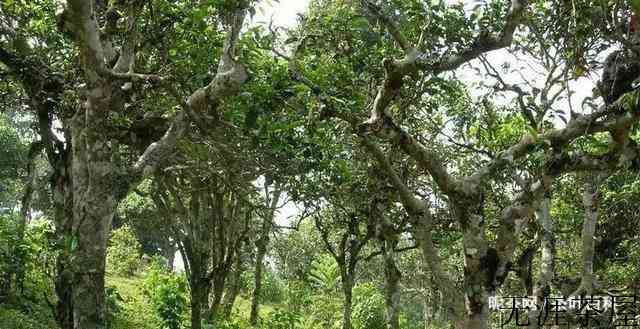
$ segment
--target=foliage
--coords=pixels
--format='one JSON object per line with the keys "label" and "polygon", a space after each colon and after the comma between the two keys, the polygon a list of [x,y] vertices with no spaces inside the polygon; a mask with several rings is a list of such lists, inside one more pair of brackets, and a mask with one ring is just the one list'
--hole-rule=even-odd
{"label": "foliage", "polygon": [[325,293],[330,293],[334,292],[338,289],[340,281],[340,275],[338,266],[333,258],[327,254],[322,254],[315,259],[311,265],[311,269],[309,275],[309,281],[313,287]]}
{"label": "foliage", "polygon": [[[53,271],[53,262],[56,253],[52,241],[53,229],[51,223],[46,219],[42,218],[27,226],[23,237],[19,232],[20,220],[13,215],[0,215],[0,274],[0,281],[1,287],[11,287],[11,291],[0,290],[0,302],[7,298],[19,304],[24,302],[23,298],[39,300],[44,296],[49,297],[52,293],[52,284],[49,277]],[[22,272],[23,282],[17,282],[17,275]],[[9,294],[3,296],[1,294]]]}
{"label": "foliage", "polygon": [[180,329],[182,325],[187,308],[187,285],[183,275],[168,273],[163,262],[155,260],[147,270],[143,285],[144,293],[149,300],[155,311],[161,319],[163,326],[162,328],[171,329]]}
{"label": "foliage", "polygon": [[353,323],[355,329],[381,329],[385,328],[384,297],[380,293],[377,287],[370,283],[362,283],[364,284],[359,284],[354,287]]}
{"label": "foliage", "polygon": [[139,266],[141,258],[141,247],[134,232],[129,226],[126,225],[118,229],[114,230],[111,234],[107,251],[107,271],[116,275],[129,276],[133,276],[137,270]]}
{"label": "foliage", "polygon": [[28,146],[19,132],[14,126],[16,122],[4,113],[0,113],[0,214],[13,208],[17,203],[22,184],[23,169],[27,158]]}
{"label": "foliage", "polygon": [[[284,29],[270,25],[244,24],[237,48],[237,60],[251,76],[238,95],[209,103],[210,113],[187,112],[191,121],[159,169],[121,197],[107,253],[106,309],[110,328],[187,328],[188,288],[183,274],[169,272],[156,260],[147,268],[140,268],[141,254],[173,253],[178,245],[187,256],[185,263],[208,279],[226,269],[241,270],[245,282],[231,317],[217,323],[216,328],[247,329],[248,295],[252,291],[256,221],[263,209],[257,205],[256,184],[270,175],[283,182],[288,199],[305,210],[289,223],[296,230],[274,230],[263,278],[261,327],[277,329],[340,328],[342,301],[340,269],[334,258],[322,251],[326,243],[344,247],[355,246],[361,235],[336,232],[348,227],[340,220],[332,220],[321,237],[307,217],[343,212],[354,232],[375,227],[374,239],[398,239],[400,248],[415,243],[416,214],[431,213],[433,244],[446,278],[468,297],[489,295],[486,285],[462,286],[476,283],[474,264],[492,265],[489,251],[497,251],[511,270],[498,292],[521,295],[523,286],[515,274],[531,267],[534,280],[540,271],[542,230],[535,218],[543,196],[552,198],[555,267],[553,293],[568,291],[582,275],[581,234],[585,211],[581,202],[586,176],[606,169],[612,175],[601,185],[593,264],[599,286],[636,289],[640,283],[638,149],[639,128],[624,126],[606,132],[606,123],[636,120],[638,116],[610,112],[576,131],[561,132],[599,110],[604,85],[587,83],[585,77],[600,79],[604,55],[621,50],[636,53],[638,0],[529,1],[508,48],[475,56],[505,44],[500,40],[512,1],[385,0],[381,1],[313,0],[297,26]],[[35,156],[48,164],[38,169],[36,194],[49,201],[58,182],[83,182],[73,177],[84,158],[77,153],[68,177],[50,175],[64,159],[63,150],[79,139],[70,137],[88,95],[82,69],[73,36],[64,31],[64,15],[55,12],[66,5],[53,0],[5,0],[0,12],[0,106],[9,109],[0,113],[0,303],[0,326],[12,329],[50,327],[51,317],[39,319],[48,305],[33,300],[52,301],[56,272],[53,237],[67,228],[58,209],[46,202],[31,207],[38,216],[22,231],[23,218],[18,215],[26,185],[25,169],[29,146],[64,135]],[[212,0],[204,1],[143,0],[131,27],[125,17],[127,1],[102,1],[94,13],[106,57],[121,56],[128,40],[135,43],[135,58],[129,72],[158,74],[162,79],[104,77],[113,85],[113,109],[101,127],[109,157],[125,168],[168,130],[175,114],[192,105],[189,94],[209,84],[222,52],[231,10],[257,1]],[[401,274],[402,327],[424,327],[424,296],[430,296],[443,311],[452,301],[441,290],[436,273],[429,273],[418,249],[394,256]],[[358,259],[352,315],[355,329],[385,327],[384,270],[374,247],[367,245]],[[389,207],[377,216],[398,231],[384,231],[361,214],[375,211],[378,193]],[[62,81],[60,95],[48,95],[47,74]],[[515,264],[526,247],[537,249],[529,264]],[[638,93],[625,93],[619,98],[626,106],[638,104]],[[367,120],[373,107],[382,104],[383,121]],[[82,239],[69,237],[62,244],[73,254]],[[240,240],[239,261],[233,263],[229,247]],[[533,191],[545,186],[546,178],[553,180],[549,191]],[[473,259],[477,251],[488,252],[484,258]],[[25,78],[35,66],[35,77]],[[246,227],[234,226],[246,218]]]}
{"label": "foliage", "polygon": [[[261,292],[261,300],[267,303],[277,304],[283,302],[286,298],[286,291],[287,293],[286,283],[271,267],[265,267],[263,270],[263,274]],[[246,292],[253,292],[255,284],[254,279],[254,273],[251,271],[247,271],[242,274],[243,287]]]}
{"label": "foliage", "polygon": [[21,312],[17,310],[0,307],[0,321],[3,329],[51,329],[50,324],[44,322],[40,322],[31,314],[25,312]]}
{"label": "foliage", "polygon": [[319,238],[311,221],[304,221],[298,230],[294,230],[287,232],[283,232],[273,243],[273,252],[279,274],[283,279],[293,281],[306,281],[313,261],[318,252],[322,248],[320,243]]}
{"label": "foliage", "polygon": [[300,315],[295,313],[283,310],[278,310],[269,315],[268,319],[264,322],[263,327],[273,329],[298,329],[300,324]]}
{"label": "foliage", "polygon": [[[13,285],[8,296],[0,296],[0,323],[3,329],[41,329],[58,328],[52,316],[49,304],[55,299],[51,280],[51,276],[54,271],[53,263],[56,252],[52,242],[52,224],[45,218],[41,218],[27,225],[24,238],[19,238],[17,231],[17,220],[14,216],[0,215],[0,284],[6,284],[5,279],[10,280]],[[24,279],[20,286],[16,286],[16,277],[6,278],[6,274],[17,274],[18,268],[23,271]]]}
{"label": "foliage", "polygon": [[121,312],[122,308],[121,304],[124,300],[118,291],[116,287],[112,286],[107,286],[105,289],[107,323],[113,323],[115,318],[117,314]]}
{"label": "foliage", "polygon": [[138,277],[129,277],[131,278],[109,276],[107,279],[107,286],[113,287],[113,290],[118,292],[120,296],[117,302],[118,307],[118,311],[113,315],[110,329],[129,329],[133,328],[148,329],[155,329],[162,328],[162,322],[154,308],[146,296],[142,287],[144,283],[143,279]]}

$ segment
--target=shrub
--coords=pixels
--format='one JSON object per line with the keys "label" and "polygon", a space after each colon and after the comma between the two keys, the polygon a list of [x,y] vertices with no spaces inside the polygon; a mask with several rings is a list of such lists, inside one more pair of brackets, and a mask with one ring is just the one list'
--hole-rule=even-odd
{"label": "shrub", "polygon": [[120,228],[113,231],[110,238],[107,253],[107,272],[128,277],[133,276],[138,268],[141,256],[141,246],[135,235],[134,231],[129,226],[125,225]]}
{"label": "shrub", "polygon": [[15,276],[21,270],[26,271],[26,267],[31,264],[34,248],[26,239],[20,239],[18,232],[18,220],[17,216],[0,214],[0,303],[15,291],[3,291],[10,287],[15,290],[15,280]]}
{"label": "shrub", "polygon": [[225,320],[221,321],[215,325],[208,324],[203,326],[203,329],[244,329],[249,328],[249,325],[245,324],[241,322],[236,319],[227,319],[229,320]]}
{"label": "shrub", "polygon": [[355,329],[385,329],[385,305],[384,298],[373,284],[369,283],[365,283],[363,284],[359,284],[354,287],[354,304],[352,317],[353,323]]}
{"label": "shrub", "polygon": [[[0,309],[0,328],[56,328],[55,321],[48,303],[53,301],[53,286],[49,276],[53,269],[55,249],[52,243],[52,223],[45,218],[41,218],[30,223],[25,229],[24,236],[20,237],[18,230],[18,220],[15,216],[3,213],[0,217],[0,288]],[[22,280],[17,279],[22,276]]]}
{"label": "shrub", "polygon": [[264,274],[263,279],[262,291],[261,291],[263,303],[279,303],[283,301],[284,297],[284,287],[282,282],[273,271],[267,269],[262,273]]}
{"label": "shrub", "polygon": [[45,324],[39,323],[39,321],[19,311],[14,309],[0,308],[0,323],[3,329],[50,329],[49,325]]}
{"label": "shrub", "polygon": [[108,324],[113,323],[115,318],[116,314],[120,313],[121,309],[121,303],[125,301],[119,293],[116,287],[112,286],[106,286],[105,291],[106,317]]}
{"label": "shrub", "polygon": [[301,323],[301,319],[299,315],[295,313],[282,310],[278,310],[270,314],[262,327],[272,329],[293,329],[298,328],[300,323]]}
{"label": "shrub", "polygon": [[144,294],[148,298],[154,309],[160,318],[164,328],[171,329],[179,329],[187,309],[186,289],[187,285],[183,276],[167,272],[166,267],[157,262],[153,262],[149,268],[143,284]]}
{"label": "shrub", "polygon": [[[107,294],[112,296],[108,298],[108,303],[115,304],[115,309],[112,308],[111,320],[108,329],[157,329],[162,328],[162,324],[153,307],[144,294],[142,287],[143,279],[134,277],[132,278],[119,277],[108,277],[108,286],[118,289]],[[116,297],[116,291],[119,297]]]}

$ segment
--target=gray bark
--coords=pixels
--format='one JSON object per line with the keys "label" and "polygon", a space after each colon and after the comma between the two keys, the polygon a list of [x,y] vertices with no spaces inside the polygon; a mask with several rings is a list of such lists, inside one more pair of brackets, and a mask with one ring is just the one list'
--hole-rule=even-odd
{"label": "gray bark", "polygon": [[[133,73],[135,38],[133,27],[139,7],[129,6],[126,20],[128,32],[121,55],[113,68],[106,67],[110,47],[109,38],[102,44],[93,1],[69,0],[65,11],[62,28],[73,35],[79,48],[80,62],[86,83],[86,99],[74,117],[72,128],[72,156],[73,202],[72,238],[74,243],[72,270],[74,287],[72,295],[74,314],[74,329],[105,329],[104,275],[106,244],[112,220],[118,201],[125,196],[129,188],[154,172],[160,164],[173,150],[178,141],[185,133],[188,122],[184,112],[179,113],[169,129],[161,139],[148,147],[132,168],[121,170],[111,163],[112,150],[110,141],[104,137],[103,130],[107,123],[109,111],[123,106],[116,96],[123,81],[162,81],[159,77]],[[247,77],[245,70],[234,61],[235,45],[244,16],[244,9],[233,15],[234,20],[225,43],[217,74],[209,85],[195,92],[189,99],[186,110],[199,110],[203,113],[211,108],[215,109],[220,102],[220,98],[235,93]]]}
{"label": "gray bark", "polygon": [[599,185],[607,176],[603,173],[594,178],[588,180],[585,184],[583,194],[584,217],[582,233],[582,273],[580,285],[576,291],[572,293],[572,296],[578,296],[582,294],[591,295],[595,287],[594,268],[595,244],[595,235],[598,218],[598,210],[600,199]]}
{"label": "gray bark", "polygon": [[488,247],[484,230],[484,220],[482,216],[481,211],[476,204],[477,201],[471,200],[470,204],[458,205],[454,208],[455,216],[461,224],[463,232],[464,266],[464,281],[465,301],[467,312],[465,328],[487,328],[488,312],[488,297],[490,293],[489,288],[492,283],[497,267],[497,252],[493,249]]}
{"label": "gray bark", "polygon": [[218,320],[220,316],[219,312],[222,301],[223,294],[227,279],[228,270],[223,272],[218,270],[213,276],[213,284],[211,294],[209,297],[209,305],[206,313],[205,314],[206,319],[211,321],[211,323],[215,325]]}
{"label": "gray bark", "polygon": [[249,321],[250,325],[256,326],[258,321],[262,284],[262,274],[264,266],[264,260],[270,239],[270,235],[272,231],[274,217],[277,206],[280,201],[281,187],[277,182],[273,191],[270,192],[269,187],[269,183],[265,182],[264,190],[265,194],[265,204],[268,208],[263,218],[262,225],[259,238],[256,242],[256,246],[257,250],[256,255],[256,259],[254,275],[254,289],[251,298],[251,307]]}
{"label": "gray bark", "polygon": [[[433,243],[431,230],[430,219],[420,218],[413,222],[414,227],[412,231],[413,236],[420,246],[422,255],[424,272],[431,274],[437,283],[437,287],[434,287],[438,293],[448,296],[447,301],[442,307],[446,313],[446,317],[456,322],[462,321],[465,311],[464,306],[464,296],[456,286],[450,275],[442,268],[442,263],[437,250]],[[425,299],[425,312],[434,308],[429,307],[430,302]],[[432,314],[425,314],[425,322],[434,315]]]}
{"label": "gray bark", "polygon": [[250,314],[250,318],[249,323],[253,326],[257,325],[259,313],[260,297],[262,286],[262,274],[264,257],[266,253],[266,246],[258,245],[256,257],[256,262],[254,274],[254,289],[252,293],[251,307]]}
{"label": "gray bark", "polygon": [[242,253],[238,250],[236,257],[236,263],[232,273],[231,284],[225,293],[223,297],[223,302],[224,307],[223,311],[223,315],[225,319],[230,317],[238,295],[242,287],[242,276],[244,269],[242,257]]}
{"label": "gray bark", "polygon": [[72,238],[76,247],[72,252],[74,261],[72,262],[73,282],[74,328],[81,329],[106,328],[104,296],[104,280],[106,247],[112,220],[116,210],[117,202],[114,192],[118,188],[114,186],[115,178],[115,169],[111,162],[112,151],[107,142],[102,140],[102,129],[106,124],[110,94],[105,86],[99,85],[90,91],[91,96],[87,101],[86,112],[80,110],[74,119],[72,140],[73,148],[72,156],[73,160],[72,171],[74,184],[73,189],[73,232]]}
{"label": "gray bark", "polygon": [[342,276],[342,285],[344,297],[343,306],[343,316],[342,329],[352,329],[352,303],[353,305],[352,298],[353,294],[354,278],[344,273]]}
{"label": "gray bark", "polygon": [[383,253],[385,268],[384,267],[385,283],[385,298],[387,318],[387,329],[399,329],[400,297],[399,282],[401,277],[401,273],[395,264],[394,253],[395,243],[391,241],[383,241]]}
{"label": "gray bark", "polygon": [[[539,277],[534,289],[533,294],[538,303],[542,303],[549,294],[555,273],[555,254],[556,250],[555,246],[556,242],[555,235],[555,225],[550,213],[551,203],[550,197],[547,197],[542,200],[539,207],[536,211],[536,220],[540,223],[541,231],[541,250],[540,269]],[[532,310],[529,314],[530,323],[529,328],[536,329],[540,327],[538,324],[538,316],[545,310]]]}

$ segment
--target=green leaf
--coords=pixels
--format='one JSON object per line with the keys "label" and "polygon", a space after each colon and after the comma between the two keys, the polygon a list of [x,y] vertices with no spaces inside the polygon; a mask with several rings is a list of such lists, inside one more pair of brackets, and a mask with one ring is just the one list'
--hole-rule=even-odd
{"label": "green leaf", "polygon": [[73,252],[77,249],[78,242],[77,237],[73,236],[75,237],[71,237],[69,245],[69,249],[72,253]]}
{"label": "green leaf", "polygon": [[353,27],[356,29],[363,30],[368,28],[369,27],[369,23],[366,17],[362,16],[356,16],[352,21]]}

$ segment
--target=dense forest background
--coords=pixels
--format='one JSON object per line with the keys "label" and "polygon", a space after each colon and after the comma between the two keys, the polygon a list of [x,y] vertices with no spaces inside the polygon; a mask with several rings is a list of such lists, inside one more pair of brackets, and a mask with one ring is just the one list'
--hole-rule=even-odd
{"label": "dense forest background", "polygon": [[[640,2],[636,0],[480,0],[476,1],[412,0],[311,0],[307,11],[298,15],[296,24],[278,27],[263,10],[278,0],[0,0],[0,329],[266,328],[273,329],[479,328],[559,326],[539,318],[553,310],[545,299],[640,294],[640,156],[638,122],[640,118]],[[588,324],[577,310],[562,313],[571,328],[640,326],[640,301],[634,298],[626,306],[592,313]],[[491,309],[495,296],[529,296],[540,305],[514,313]],[[268,22],[256,24],[257,15]]]}

